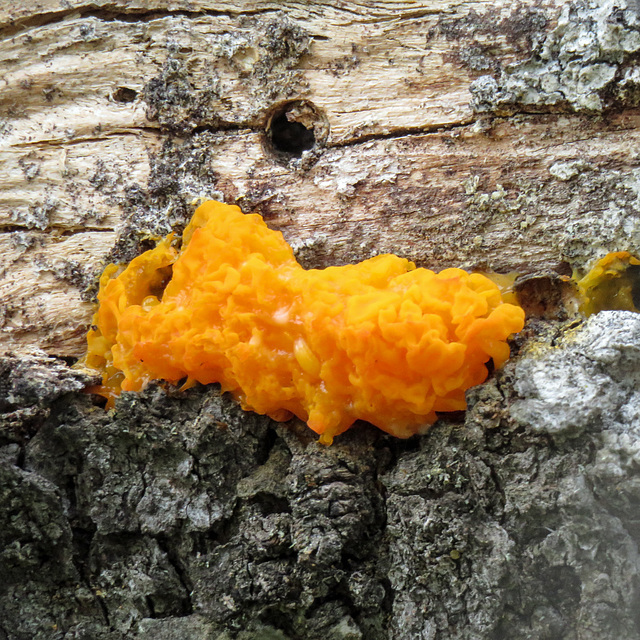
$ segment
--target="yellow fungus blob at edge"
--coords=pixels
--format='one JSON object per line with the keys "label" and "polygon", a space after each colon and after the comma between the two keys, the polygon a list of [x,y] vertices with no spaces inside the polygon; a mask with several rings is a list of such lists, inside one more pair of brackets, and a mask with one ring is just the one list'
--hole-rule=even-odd
{"label": "yellow fungus blob at edge", "polygon": [[320,436],[320,442],[327,444],[361,418],[391,434],[404,438],[424,431],[436,418],[436,412],[466,409],[465,390],[486,380],[489,359],[499,368],[509,356],[508,337],[524,327],[524,310],[503,300],[498,286],[484,276],[450,268],[437,274],[394,255],[381,255],[354,265],[307,271],[299,265],[281,233],[270,230],[258,214],[244,215],[238,207],[207,201],[198,208],[183,235],[182,249],[174,250],[171,236],[135,259],[121,273],[115,265],[108,266],[100,280],[99,303],[88,338],[88,351],[84,364],[102,370],[103,384],[91,390],[107,397],[110,405],[121,390],[140,390],[154,378],[176,383],[186,377],[186,385],[217,382],[240,401],[243,408],[283,420],[295,414]]}
{"label": "yellow fungus blob at edge", "polygon": [[580,298],[580,310],[587,316],[603,310],[625,310],[638,312],[637,293],[633,295],[639,284],[639,276],[640,260],[626,251],[611,252],[597,261],[587,274],[580,278],[574,273],[574,277]]}

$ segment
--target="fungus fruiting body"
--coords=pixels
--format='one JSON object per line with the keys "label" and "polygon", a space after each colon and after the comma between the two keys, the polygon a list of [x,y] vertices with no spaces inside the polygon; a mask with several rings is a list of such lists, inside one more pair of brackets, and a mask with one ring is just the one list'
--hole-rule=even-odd
{"label": "fungus fruiting body", "polygon": [[258,214],[244,215],[239,208],[210,201],[200,205],[184,232],[180,251],[174,248],[172,235],[122,269],[110,264],[101,277],[98,309],[89,332],[86,365],[102,370],[103,384],[94,390],[112,400],[122,390],[138,391],[154,379],[219,384],[238,399],[244,408],[282,420],[297,415],[328,444],[360,418],[402,438],[424,431],[436,419],[436,413],[465,409],[465,390],[486,380],[489,359],[499,368],[509,356],[507,337],[523,328],[524,313],[519,306],[504,302],[498,286],[485,276],[453,268],[435,273],[394,255],[381,255],[353,265],[305,271],[280,233],[269,229]]}
{"label": "fungus fruiting body", "polygon": [[588,316],[603,310],[619,310],[638,311],[640,307],[640,260],[627,251],[611,252],[602,258],[581,278],[574,277],[579,293],[581,311]]}

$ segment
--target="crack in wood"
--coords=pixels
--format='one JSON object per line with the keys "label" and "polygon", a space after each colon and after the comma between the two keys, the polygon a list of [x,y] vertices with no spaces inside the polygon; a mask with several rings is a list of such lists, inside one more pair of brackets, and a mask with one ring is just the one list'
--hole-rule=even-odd
{"label": "crack in wood", "polygon": [[74,228],[70,228],[53,225],[42,230],[27,226],[21,225],[6,225],[0,224],[0,235],[18,232],[28,232],[39,233],[46,236],[51,235],[58,237],[67,237],[82,233],[96,232],[99,233],[113,233],[116,229],[105,227],[92,227],[86,226]]}
{"label": "crack in wood", "polygon": [[102,10],[88,9],[84,12],[80,6],[73,8],[34,15],[23,19],[9,20],[4,26],[0,25],[0,38],[12,38],[24,31],[34,28],[53,25],[75,17],[80,19],[95,18],[104,22],[126,22],[130,23],[143,22],[149,22],[167,17],[183,17],[191,19],[207,16],[216,17],[235,17],[278,13],[275,8],[231,11],[218,11],[210,9],[197,11],[179,10],[157,10],[133,9],[129,11],[114,11],[107,9]]}
{"label": "crack in wood", "polygon": [[444,133],[455,130],[465,128],[475,123],[480,118],[470,118],[455,123],[427,125],[423,126],[398,128],[388,132],[382,133],[372,133],[350,138],[326,145],[329,148],[340,148],[356,146],[368,142],[389,139],[396,139],[409,136]]}

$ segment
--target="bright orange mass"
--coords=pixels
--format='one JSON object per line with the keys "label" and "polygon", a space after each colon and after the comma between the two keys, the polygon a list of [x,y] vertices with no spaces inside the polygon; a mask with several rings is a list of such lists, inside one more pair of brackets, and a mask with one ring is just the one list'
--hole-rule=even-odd
{"label": "bright orange mass", "polygon": [[299,265],[281,233],[269,229],[258,214],[244,215],[238,207],[210,201],[200,205],[184,232],[180,252],[173,248],[171,235],[123,269],[109,265],[100,279],[99,306],[90,329],[85,364],[103,371],[103,384],[94,390],[112,401],[123,390],[140,390],[152,379],[208,383],[217,382],[239,400],[243,408],[283,420],[295,414],[320,435],[325,445],[359,419],[366,420],[398,438],[422,432],[436,419],[436,412],[465,409],[465,390],[486,380],[488,359],[500,367],[509,355],[508,336],[523,329],[524,313],[520,307],[503,302],[499,288],[485,276],[451,268],[437,274],[394,255],[381,255],[354,265],[307,271]]}

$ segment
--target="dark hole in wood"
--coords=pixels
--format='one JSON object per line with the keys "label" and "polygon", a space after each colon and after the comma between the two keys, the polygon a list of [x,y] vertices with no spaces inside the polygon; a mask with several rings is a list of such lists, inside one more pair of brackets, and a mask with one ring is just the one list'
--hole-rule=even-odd
{"label": "dark hole in wood", "polygon": [[118,87],[112,94],[114,101],[124,103],[129,103],[134,101],[137,97],[137,93],[135,90],[125,87]]}
{"label": "dark hole in wood", "polygon": [[313,148],[315,141],[315,136],[313,130],[307,128],[299,122],[291,121],[287,118],[287,110],[272,118],[269,133],[273,147],[278,151],[289,154],[296,157],[301,157],[304,151]]}

